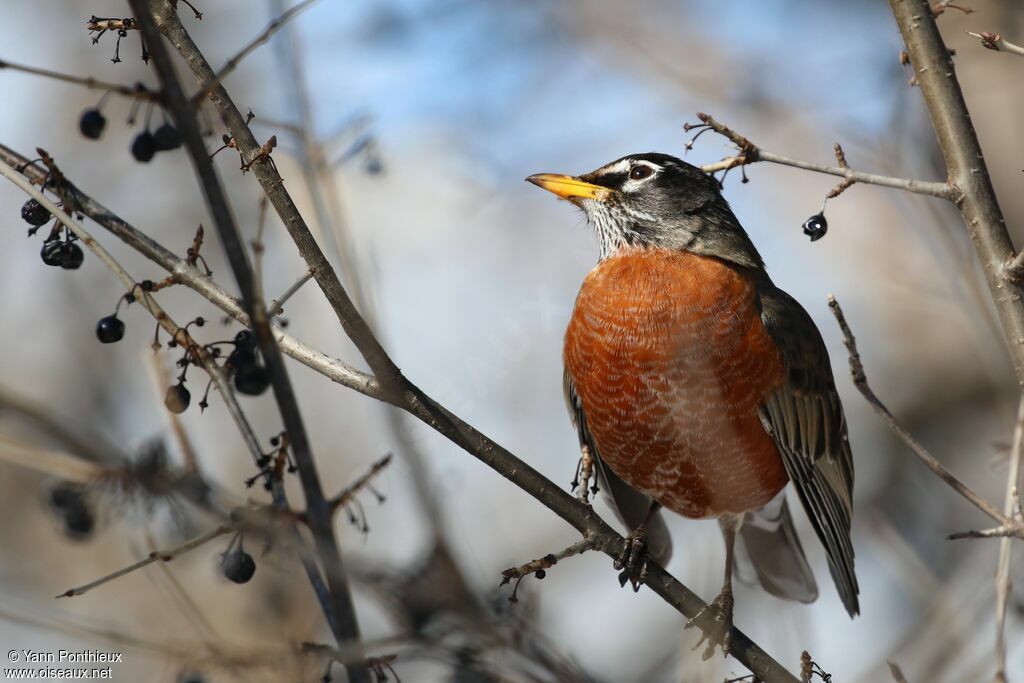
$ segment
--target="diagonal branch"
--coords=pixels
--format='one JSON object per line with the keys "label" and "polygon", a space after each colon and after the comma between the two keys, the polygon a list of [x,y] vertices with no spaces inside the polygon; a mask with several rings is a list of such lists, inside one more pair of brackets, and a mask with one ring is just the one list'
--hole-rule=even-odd
{"label": "diagonal branch", "polygon": [[1007,229],[966,103],[957,78],[951,53],[943,40],[928,2],[924,0],[890,0],[890,6],[903,40],[947,167],[950,184],[955,188],[952,200],[956,205],[980,261],[999,318],[1018,382],[1024,385],[1024,304],[1019,287],[1020,277],[1024,269],[1020,257],[1014,262],[1015,250]]}
{"label": "diagonal branch", "polygon": [[882,418],[893,432],[910,448],[927,467],[943,481],[988,516],[1007,529],[1007,533],[1024,539],[1024,524],[1007,516],[991,503],[961,481],[945,467],[903,427],[887,407],[878,397],[868,383],[855,338],[846,320],[841,307],[834,297],[829,296],[829,306],[841,329],[849,355],[849,362],[853,383],[872,407]]}
{"label": "diagonal branch", "polygon": [[[350,589],[343,570],[342,561],[333,529],[332,517],[323,493],[312,450],[284,362],[271,330],[262,298],[226,196],[206,149],[193,107],[186,97],[179,81],[169,52],[163,42],[148,0],[129,0],[138,21],[163,88],[164,100],[174,118],[190,156],[233,272],[242,294],[243,305],[248,315],[271,380],[271,384],[293,452],[306,499],[307,521],[318,551],[332,599],[333,617],[345,644],[359,649],[360,636]],[[369,683],[369,672],[361,656],[348,670],[352,683]],[[164,11],[171,9],[164,3],[158,3]]]}
{"label": "diagonal branch", "polygon": [[[759,162],[767,162],[840,177],[851,184],[855,182],[904,190],[912,193],[948,199],[952,196],[950,186],[944,183],[886,176],[854,170],[845,165],[845,157],[839,166],[826,166],[773,153],[762,149],[744,136],[705,113],[698,113],[701,124],[686,124],[683,130],[708,129],[728,139],[737,146],[739,154],[700,167],[706,173],[713,173]],[[692,139],[687,146],[692,146]]]}
{"label": "diagonal branch", "polygon": [[985,32],[969,32],[968,30],[967,34],[980,40],[983,47],[996,51],[1004,51],[1019,56],[1024,56],[1024,47],[1006,40],[999,33]]}
{"label": "diagonal branch", "polygon": [[316,0],[304,0],[298,4],[292,7],[270,22],[264,30],[226,62],[225,66],[220,70],[212,80],[205,84],[199,92],[192,97],[192,102],[197,106],[201,105],[214,89],[231,73],[236,69],[243,59],[260,46],[268,41],[272,35],[282,28],[292,19],[311,6]]}

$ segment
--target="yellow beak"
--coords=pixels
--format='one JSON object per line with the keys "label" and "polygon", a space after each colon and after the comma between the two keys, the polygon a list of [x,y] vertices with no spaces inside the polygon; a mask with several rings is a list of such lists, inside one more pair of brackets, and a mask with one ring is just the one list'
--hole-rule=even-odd
{"label": "yellow beak", "polygon": [[609,188],[589,183],[570,176],[558,174],[543,173],[529,176],[526,180],[554,194],[560,198],[570,200],[583,198],[601,200],[605,198],[610,192]]}

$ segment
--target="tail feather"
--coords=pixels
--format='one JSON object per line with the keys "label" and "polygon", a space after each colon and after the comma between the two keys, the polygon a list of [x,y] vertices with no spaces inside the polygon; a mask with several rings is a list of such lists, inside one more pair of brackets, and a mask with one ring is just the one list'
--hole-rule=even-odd
{"label": "tail feather", "polygon": [[740,532],[742,542],[736,556],[735,567],[740,579],[750,583],[758,583],[768,592],[780,598],[806,603],[813,602],[818,596],[818,589],[812,572],[796,532],[784,494],[780,494],[777,498],[760,510],[746,513]]}

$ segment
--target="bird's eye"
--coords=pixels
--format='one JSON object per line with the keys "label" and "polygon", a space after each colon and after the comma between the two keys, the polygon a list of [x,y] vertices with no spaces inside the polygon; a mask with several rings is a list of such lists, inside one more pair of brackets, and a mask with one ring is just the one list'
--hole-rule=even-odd
{"label": "bird's eye", "polygon": [[644,165],[637,165],[632,168],[629,175],[629,178],[635,180],[640,180],[648,177],[652,175],[654,171],[650,166]]}

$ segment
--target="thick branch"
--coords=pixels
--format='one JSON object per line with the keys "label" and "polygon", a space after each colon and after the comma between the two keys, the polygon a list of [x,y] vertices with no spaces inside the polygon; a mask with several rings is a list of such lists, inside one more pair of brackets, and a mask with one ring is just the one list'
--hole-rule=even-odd
{"label": "thick branch", "polygon": [[989,286],[1019,383],[1024,384],[1024,304],[1019,287],[1008,281],[1005,275],[1018,276],[1016,268],[1006,273],[1015,253],[955,71],[952,57],[941,36],[928,2],[924,0],[889,0],[946,163],[950,183],[955,186],[954,200],[973,243]]}

